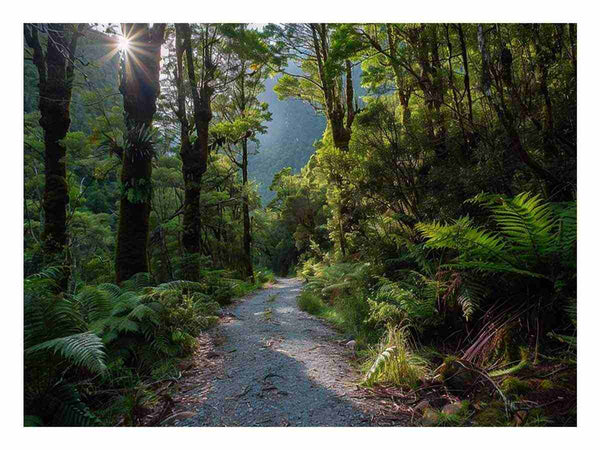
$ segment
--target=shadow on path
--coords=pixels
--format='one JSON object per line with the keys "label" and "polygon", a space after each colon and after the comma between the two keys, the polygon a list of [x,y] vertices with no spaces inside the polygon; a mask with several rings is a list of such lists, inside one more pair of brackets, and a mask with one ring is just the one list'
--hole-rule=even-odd
{"label": "shadow on path", "polygon": [[219,326],[225,341],[219,350],[225,357],[225,376],[215,379],[205,401],[199,407],[196,416],[178,423],[184,426],[368,426],[370,414],[367,405],[349,396],[358,377],[347,362],[347,350],[335,341],[340,336],[320,321],[299,310],[296,305],[296,299],[301,289],[301,281],[297,279],[279,279],[276,285],[244,299],[227,310],[235,315],[235,320]]}

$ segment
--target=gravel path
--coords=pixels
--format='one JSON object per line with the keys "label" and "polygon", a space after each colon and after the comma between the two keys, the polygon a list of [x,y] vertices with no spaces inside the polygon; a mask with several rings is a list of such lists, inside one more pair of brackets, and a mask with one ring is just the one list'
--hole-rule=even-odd
{"label": "gravel path", "polygon": [[368,403],[348,396],[354,391],[358,375],[347,362],[351,352],[340,342],[341,336],[319,320],[299,310],[296,304],[302,282],[298,279],[279,279],[273,287],[257,292],[224,311],[232,320],[219,326],[219,332],[225,340],[218,350],[224,359],[224,374],[213,381],[205,400],[198,407],[196,416],[179,422],[183,426],[368,426],[371,410]]}

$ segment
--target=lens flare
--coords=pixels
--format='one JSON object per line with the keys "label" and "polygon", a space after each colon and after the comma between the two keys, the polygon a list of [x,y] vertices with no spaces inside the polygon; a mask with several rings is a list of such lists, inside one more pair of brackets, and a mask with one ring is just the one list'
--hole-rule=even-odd
{"label": "lens flare", "polygon": [[120,51],[124,51],[128,50],[130,42],[128,41],[130,40],[123,36],[119,36],[118,48]]}

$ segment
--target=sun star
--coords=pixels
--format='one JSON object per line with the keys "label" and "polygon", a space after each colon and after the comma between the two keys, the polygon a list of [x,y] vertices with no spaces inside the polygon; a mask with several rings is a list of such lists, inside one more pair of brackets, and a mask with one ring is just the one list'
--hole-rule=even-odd
{"label": "sun star", "polygon": [[129,46],[129,39],[123,36],[119,36],[118,49],[122,51],[124,51],[128,50]]}

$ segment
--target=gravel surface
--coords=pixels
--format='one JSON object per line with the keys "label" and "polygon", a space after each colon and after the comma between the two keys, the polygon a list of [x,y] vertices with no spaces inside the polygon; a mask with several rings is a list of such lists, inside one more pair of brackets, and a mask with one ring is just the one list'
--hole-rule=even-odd
{"label": "gravel surface", "polygon": [[224,361],[224,373],[211,382],[211,388],[203,402],[197,406],[197,415],[179,422],[179,426],[369,426],[373,412],[369,403],[350,397],[360,377],[348,362],[351,352],[341,341],[342,337],[321,321],[298,309],[296,299],[300,292],[302,283],[300,279],[278,279],[274,286],[249,296],[224,311],[232,320],[221,324],[218,331],[224,340],[218,350]]}

